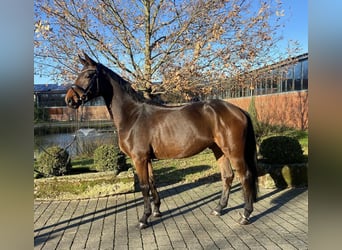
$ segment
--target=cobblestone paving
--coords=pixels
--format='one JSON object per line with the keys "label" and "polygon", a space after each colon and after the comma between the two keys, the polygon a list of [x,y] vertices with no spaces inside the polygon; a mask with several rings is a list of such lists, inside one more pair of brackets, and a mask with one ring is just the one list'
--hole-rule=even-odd
{"label": "cobblestone paving", "polygon": [[150,228],[142,230],[136,228],[137,222],[143,211],[143,203],[141,193],[139,192],[94,199],[63,201],[34,201],[34,249],[121,249],[144,249],[148,250],[155,249],[271,249],[308,249],[308,189],[293,189],[277,190],[259,189],[259,202],[255,203],[250,225],[242,226],[237,223],[238,213],[243,211],[242,191],[239,184],[235,183],[231,191],[228,207],[223,212],[221,218],[209,214],[219,200],[221,192],[221,182],[209,183],[174,184],[159,188],[162,201],[161,210],[164,215],[160,218],[150,218]]}

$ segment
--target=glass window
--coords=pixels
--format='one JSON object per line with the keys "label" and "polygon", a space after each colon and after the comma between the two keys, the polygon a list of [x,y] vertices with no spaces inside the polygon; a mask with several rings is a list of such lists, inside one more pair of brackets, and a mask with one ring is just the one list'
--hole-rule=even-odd
{"label": "glass window", "polygon": [[293,81],[294,73],[293,75],[294,71],[294,67],[293,66],[289,68],[287,74],[287,79],[286,84],[287,82],[286,87],[286,91],[290,91],[293,90]]}
{"label": "glass window", "polygon": [[295,79],[300,79],[302,74],[302,62],[299,62],[295,64],[294,69],[294,75]]}
{"label": "glass window", "polygon": [[294,67],[294,85],[295,83],[294,89],[297,90],[302,90],[302,62],[298,62]]}
{"label": "glass window", "polygon": [[267,77],[266,88],[266,93],[269,94],[267,93],[272,93],[272,81],[270,77],[268,79]]}
{"label": "glass window", "polygon": [[302,76],[303,82],[303,89],[308,89],[308,61],[307,59],[303,61],[302,62],[302,68],[303,72]]}

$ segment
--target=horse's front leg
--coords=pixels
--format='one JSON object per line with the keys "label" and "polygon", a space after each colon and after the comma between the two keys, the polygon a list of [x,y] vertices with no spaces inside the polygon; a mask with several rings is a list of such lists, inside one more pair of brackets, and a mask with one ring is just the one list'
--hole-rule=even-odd
{"label": "horse's front leg", "polygon": [[147,227],[148,227],[148,219],[152,213],[150,200],[149,197],[150,186],[149,184],[148,165],[148,161],[146,160],[134,160],[133,159],[136,170],[138,176],[139,182],[143,197],[144,205],[144,212],[142,216],[139,220],[139,226],[138,224],[139,229],[143,229]]}
{"label": "horse's front leg", "polygon": [[161,216],[160,207],[161,204],[159,195],[155,185],[155,181],[153,173],[152,165],[151,161],[148,161],[148,169],[149,179],[149,183],[153,198],[154,207],[153,212],[153,216],[155,217],[159,217]]}

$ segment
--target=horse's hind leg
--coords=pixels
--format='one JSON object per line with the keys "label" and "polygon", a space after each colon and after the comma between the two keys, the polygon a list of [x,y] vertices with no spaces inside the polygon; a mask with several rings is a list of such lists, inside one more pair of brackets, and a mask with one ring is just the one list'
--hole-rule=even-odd
{"label": "horse's hind leg", "polygon": [[149,184],[151,191],[153,199],[154,206],[153,211],[153,216],[155,217],[159,217],[161,216],[160,207],[161,204],[159,195],[156,188],[155,183],[152,166],[151,161],[149,161],[148,164],[149,183]]}
{"label": "horse's hind leg", "polygon": [[247,168],[247,164],[245,161],[243,156],[240,156],[232,154],[230,158],[230,161],[233,167],[236,171],[240,179],[243,191],[245,204],[244,209],[244,213],[239,220],[239,223],[245,225],[245,224],[249,224],[249,217],[253,210],[253,204],[254,200],[253,195],[253,188],[252,183],[253,185],[252,177],[250,171],[249,172]]}
{"label": "horse's hind leg", "polygon": [[221,178],[223,187],[221,197],[219,202],[215,209],[212,212],[212,214],[217,216],[221,215],[221,213],[222,209],[226,207],[228,203],[229,195],[232,184],[234,177],[234,173],[232,170],[230,163],[228,159],[223,153],[219,147],[215,144],[211,147],[220,168],[221,174]]}
{"label": "horse's hind leg", "polygon": [[253,181],[253,177],[251,173],[248,169],[248,167],[244,157],[244,151],[241,145],[236,144],[234,145],[228,145],[231,147],[220,147],[223,149],[222,154],[220,158],[217,157],[217,149],[215,154],[215,155],[219,160],[220,165],[223,184],[223,189],[221,199],[219,205],[214,209],[213,214],[219,215],[222,208],[227,205],[228,198],[234,175],[232,168],[236,171],[240,179],[243,191],[245,204],[244,209],[244,213],[239,220],[239,223],[244,225],[249,223],[249,217],[253,210],[254,195],[253,189],[255,184]]}

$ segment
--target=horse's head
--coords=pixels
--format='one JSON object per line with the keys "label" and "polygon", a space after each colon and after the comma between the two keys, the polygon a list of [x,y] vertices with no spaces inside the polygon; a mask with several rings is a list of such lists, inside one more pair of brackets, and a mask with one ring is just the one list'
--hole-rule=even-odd
{"label": "horse's head", "polygon": [[84,58],[79,56],[80,61],[84,66],[82,70],[79,74],[75,82],[69,89],[66,94],[65,99],[66,104],[70,107],[76,109],[81,105],[86,102],[98,96],[99,94],[99,69],[100,65],[93,60],[86,54],[84,52]]}

